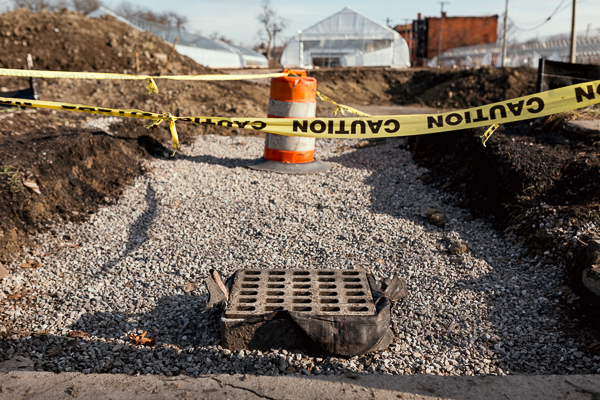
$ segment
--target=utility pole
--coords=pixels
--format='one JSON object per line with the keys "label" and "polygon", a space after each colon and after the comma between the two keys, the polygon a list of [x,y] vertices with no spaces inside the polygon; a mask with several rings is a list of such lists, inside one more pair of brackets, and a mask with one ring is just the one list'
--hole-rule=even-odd
{"label": "utility pole", "polygon": [[439,68],[440,64],[441,55],[442,39],[442,33],[443,23],[444,11],[443,13],[444,4],[449,4],[449,2],[445,1],[438,1],[441,5],[441,14],[439,31],[438,46],[438,50],[437,65]]}
{"label": "utility pole", "polygon": [[412,36],[413,38],[412,31],[412,20],[407,18],[404,18],[405,33],[408,37],[408,45],[411,56],[413,52],[412,47]]}
{"label": "utility pole", "polygon": [[506,0],[505,14],[504,17],[503,39],[502,50],[502,62],[500,66],[505,67],[506,58],[507,50],[507,28],[508,4],[509,0]]}
{"label": "utility pole", "polygon": [[575,63],[576,61],[576,43],[577,39],[576,32],[576,12],[577,0],[573,0],[572,5],[572,18],[571,35],[570,58],[570,63]]}

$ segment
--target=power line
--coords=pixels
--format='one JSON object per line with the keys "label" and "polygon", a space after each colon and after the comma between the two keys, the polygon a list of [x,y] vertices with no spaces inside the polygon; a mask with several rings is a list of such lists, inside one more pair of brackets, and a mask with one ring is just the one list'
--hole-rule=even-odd
{"label": "power line", "polygon": [[437,1],[440,3],[441,7],[440,25],[439,27],[438,48],[438,56],[437,60],[438,66],[439,68],[440,64],[439,61],[441,57],[442,37],[443,22],[444,16],[443,7],[444,9],[444,4],[449,4],[449,2],[447,1]]}
{"label": "power line", "polygon": [[509,18],[510,22],[511,20],[511,25],[515,28],[522,31],[530,31],[538,29],[545,24],[550,21],[553,16],[557,14],[560,10],[565,1],[566,0],[561,0],[561,1],[551,14],[540,23],[536,26],[532,28],[522,28],[515,24],[514,20],[513,20]]}

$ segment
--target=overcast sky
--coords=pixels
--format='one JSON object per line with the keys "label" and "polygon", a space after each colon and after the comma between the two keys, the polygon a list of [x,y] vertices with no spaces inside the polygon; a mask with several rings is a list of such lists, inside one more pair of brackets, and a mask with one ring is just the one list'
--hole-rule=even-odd
{"label": "overcast sky", "polygon": [[[151,9],[155,11],[172,11],[186,16],[189,20],[187,27],[189,31],[200,31],[205,37],[217,32],[239,44],[252,45],[259,43],[258,32],[260,28],[257,18],[261,8],[261,0],[127,0],[128,4]],[[271,0],[273,8],[288,21],[288,27],[282,34],[283,39],[288,38],[348,6],[376,21],[385,24],[389,20],[392,25],[401,24],[417,18],[418,12],[425,16],[436,17],[440,15],[441,3],[436,0],[377,0],[373,1],[357,0]],[[532,38],[570,32],[572,0],[509,0],[508,16],[513,25],[513,37],[520,41]],[[496,15],[500,16],[499,24],[502,24],[506,0],[449,0],[443,5],[448,16],[477,16]],[[591,31],[600,36],[600,0],[577,0],[577,32]],[[100,0],[109,8],[117,8],[124,0]],[[0,0],[0,4],[6,4],[9,0]],[[551,14],[551,19],[544,23]]]}

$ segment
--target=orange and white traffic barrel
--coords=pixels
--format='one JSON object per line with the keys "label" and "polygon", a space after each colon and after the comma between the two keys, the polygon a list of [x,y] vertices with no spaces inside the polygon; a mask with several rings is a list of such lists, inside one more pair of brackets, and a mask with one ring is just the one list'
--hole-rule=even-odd
{"label": "orange and white traffic barrel", "polygon": [[[264,156],[259,162],[248,167],[258,170],[262,170],[292,174],[306,174],[324,172],[330,168],[329,164],[315,159],[315,138],[290,136],[266,133]],[[285,70],[290,74],[285,76],[271,79],[270,95],[268,113],[268,118],[314,118],[316,114],[316,96],[317,82],[315,78],[308,77],[305,70]]]}

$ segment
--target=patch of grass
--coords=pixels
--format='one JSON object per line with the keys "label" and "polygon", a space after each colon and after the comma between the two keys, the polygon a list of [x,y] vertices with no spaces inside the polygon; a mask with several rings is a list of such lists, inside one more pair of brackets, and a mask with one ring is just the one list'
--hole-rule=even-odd
{"label": "patch of grass", "polygon": [[542,124],[542,127],[551,131],[553,131],[560,127],[564,122],[569,121],[574,119],[575,115],[574,111],[569,111],[550,115],[545,118]]}
{"label": "patch of grass", "polygon": [[572,111],[574,118],[572,119],[582,119],[587,120],[600,119],[600,105],[596,104],[588,107]]}
{"label": "patch of grass", "polygon": [[0,166],[0,190],[6,190],[10,192],[14,198],[20,193],[25,192],[25,187],[23,184],[23,178],[22,173],[18,167],[9,165]]}

